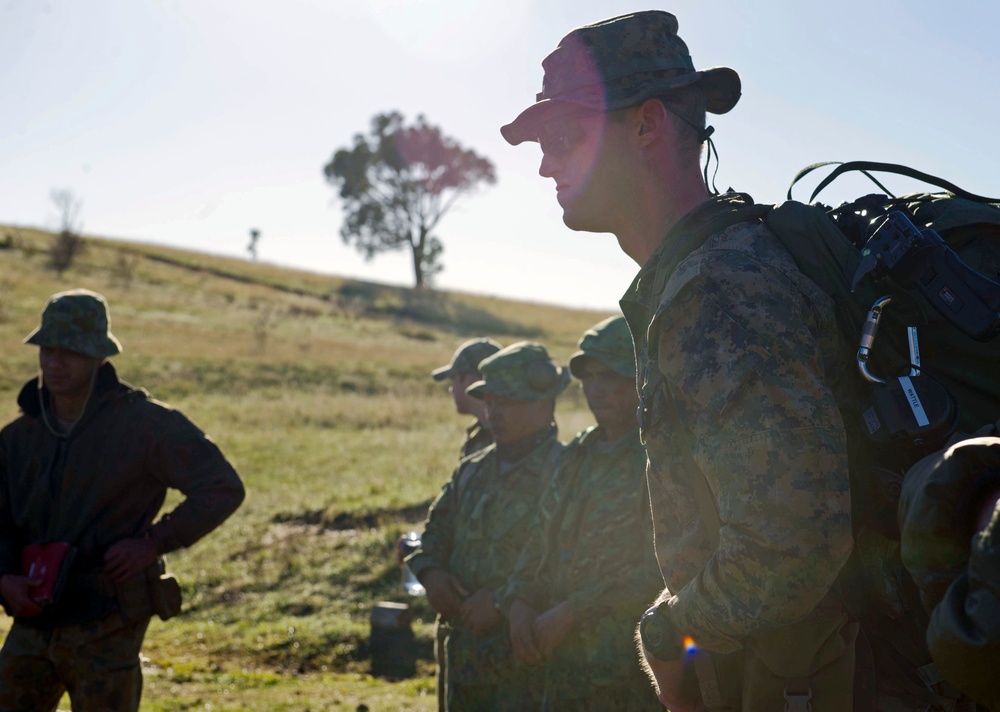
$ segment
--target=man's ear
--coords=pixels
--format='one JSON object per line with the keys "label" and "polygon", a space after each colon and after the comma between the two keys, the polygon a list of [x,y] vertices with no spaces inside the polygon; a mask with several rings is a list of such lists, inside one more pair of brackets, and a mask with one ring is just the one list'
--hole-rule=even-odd
{"label": "man's ear", "polygon": [[658,99],[647,99],[637,107],[635,119],[638,125],[638,136],[643,137],[646,141],[662,133],[665,126],[670,124],[666,109]]}

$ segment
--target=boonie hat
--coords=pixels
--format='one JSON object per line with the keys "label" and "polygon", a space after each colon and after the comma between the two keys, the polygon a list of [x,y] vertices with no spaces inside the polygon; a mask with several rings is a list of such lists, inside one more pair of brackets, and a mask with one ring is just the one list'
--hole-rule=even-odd
{"label": "boonie hat", "polygon": [[487,357],[492,355],[501,349],[500,344],[489,338],[477,338],[465,342],[456,350],[450,363],[434,370],[431,374],[435,381],[441,381],[456,375],[479,375],[479,363]]}
{"label": "boonie hat", "polygon": [[40,326],[24,338],[24,343],[45,347],[62,348],[95,358],[105,358],[120,353],[123,347],[111,332],[107,300],[100,294],[86,289],[76,289],[55,294],[48,301],[42,313]]}
{"label": "boonie hat", "polygon": [[725,114],[735,106],[741,95],[741,83],[738,73],[729,67],[717,67],[696,71],[686,45],[677,34],[678,22],[673,14],[658,9],[618,16],[573,30],[562,39],[556,49],[543,60],[543,89],[536,96],[536,103],[526,109],[511,123],[501,127],[502,136],[513,146],[537,138],[539,125],[550,118],[579,108],[607,111],[628,107],[678,88],[700,83],[705,92],[707,112]]}
{"label": "boonie hat", "polygon": [[601,362],[618,375],[634,380],[636,373],[632,337],[624,316],[616,316],[603,320],[586,331],[578,343],[579,350],[572,355],[569,361],[569,369],[573,376],[581,379],[582,367],[587,359],[593,359]]}
{"label": "boonie hat", "polygon": [[519,400],[532,401],[541,401],[553,399],[566,388],[570,380],[567,368],[557,366],[550,358],[544,346],[534,342],[522,341],[502,349],[480,363],[481,380],[470,385],[465,391],[468,395],[481,399],[488,393]]}

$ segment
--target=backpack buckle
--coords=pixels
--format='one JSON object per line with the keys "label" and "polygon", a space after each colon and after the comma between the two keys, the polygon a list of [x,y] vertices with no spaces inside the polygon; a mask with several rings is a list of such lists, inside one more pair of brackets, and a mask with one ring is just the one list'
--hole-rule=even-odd
{"label": "backpack buckle", "polygon": [[783,694],[785,701],[784,712],[812,712],[811,698],[812,694],[811,688],[806,680],[804,692],[790,692],[788,686],[784,687]]}

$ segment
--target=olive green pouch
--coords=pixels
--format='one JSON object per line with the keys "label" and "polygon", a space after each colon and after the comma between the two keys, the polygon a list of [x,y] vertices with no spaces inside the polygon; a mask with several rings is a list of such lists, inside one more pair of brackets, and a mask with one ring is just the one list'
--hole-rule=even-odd
{"label": "olive green pouch", "polygon": [[143,573],[115,587],[120,611],[125,619],[131,621],[138,621],[156,614],[164,621],[181,612],[182,596],[180,586],[176,578],[171,574],[166,573],[165,564],[162,559],[145,569]]}
{"label": "olive green pouch", "polygon": [[166,620],[180,613],[182,606],[182,593],[178,580],[172,574],[164,573],[157,576],[149,578],[149,592],[153,611],[161,620]]}

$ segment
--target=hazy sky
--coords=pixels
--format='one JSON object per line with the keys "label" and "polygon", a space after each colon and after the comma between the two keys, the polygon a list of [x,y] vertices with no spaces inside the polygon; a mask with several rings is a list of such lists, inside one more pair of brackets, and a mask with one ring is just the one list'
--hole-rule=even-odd
{"label": "hazy sky", "polygon": [[[781,201],[791,177],[804,165],[823,160],[867,159],[907,163],[983,194],[999,194],[1000,59],[997,50],[1000,4],[994,0],[935,2],[924,0],[715,0],[684,0],[656,5],[610,0],[121,0],[0,0],[0,223],[56,227],[51,189],[70,188],[83,202],[81,217],[85,234],[169,244],[246,258],[250,227],[260,229],[259,260],[402,285],[413,284],[408,254],[383,255],[368,263],[339,239],[340,207],[322,173],[323,165],[378,113],[397,109],[413,120],[418,114],[495,163],[499,182],[457,205],[436,231],[445,244],[442,288],[612,310],[636,269],[611,236],[572,232],[563,226],[551,181],[538,177],[538,145],[507,146],[497,130],[532,101],[541,84],[540,60],[575,26],[651,5],[675,12],[697,68],[726,64],[740,71],[744,96],[730,115],[710,117],[721,162],[716,185],[750,192],[758,201]],[[824,203],[875,190],[861,181],[838,182],[824,197]],[[904,193],[916,185],[889,179],[889,187]]]}

